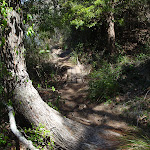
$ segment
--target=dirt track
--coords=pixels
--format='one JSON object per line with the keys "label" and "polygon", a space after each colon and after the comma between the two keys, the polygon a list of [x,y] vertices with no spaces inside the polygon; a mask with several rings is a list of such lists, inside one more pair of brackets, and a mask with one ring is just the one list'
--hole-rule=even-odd
{"label": "dirt track", "polygon": [[[67,69],[62,76],[62,80],[66,80],[66,82],[62,82],[61,86],[58,87],[60,88],[56,90],[55,94],[50,90],[41,90],[40,93],[42,97],[45,101],[56,101],[56,100],[60,95],[59,102],[59,108],[62,114],[72,119],[87,125],[102,126],[108,127],[110,128],[121,129],[125,130],[128,129],[128,125],[120,118],[120,114],[118,110],[120,108],[113,108],[115,107],[111,104],[101,103],[103,104],[91,104],[89,99],[88,98],[88,85],[86,81],[79,80],[80,78],[84,78],[83,74],[87,75],[87,70],[83,69],[84,67],[83,65],[82,67],[82,71],[80,68],[80,71],[75,71],[75,68],[77,68],[78,64],[76,65],[71,62],[69,58],[70,58],[70,51],[66,51],[64,52],[60,49],[53,49],[52,52],[53,57],[52,62],[57,66],[59,66],[59,68],[64,67],[68,68]],[[69,70],[72,69],[72,73],[76,76],[72,79],[72,75],[68,73],[68,69]]]}

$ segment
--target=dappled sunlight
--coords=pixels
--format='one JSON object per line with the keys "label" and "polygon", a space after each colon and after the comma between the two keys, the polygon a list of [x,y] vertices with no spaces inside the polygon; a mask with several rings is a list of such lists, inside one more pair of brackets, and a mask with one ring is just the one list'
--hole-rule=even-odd
{"label": "dappled sunlight", "polygon": [[[50,1],[36,0],[12,1],[0,0],[1,15],[0,36],[1,53],[0,62],[0,121],[0,149],[15,149],[19,150],[23,149],[66,150],[114,150],[141,149],[146,150],[150,148],[150,57],[149,4],[148,0],[141,1],[103,0],[86,1],[72,0],[54,0]],[[33,144],[37,148],[29,148]],[[16,125],[12,129],[12,123]],[[24,140],[20,140],[23,136]]]}

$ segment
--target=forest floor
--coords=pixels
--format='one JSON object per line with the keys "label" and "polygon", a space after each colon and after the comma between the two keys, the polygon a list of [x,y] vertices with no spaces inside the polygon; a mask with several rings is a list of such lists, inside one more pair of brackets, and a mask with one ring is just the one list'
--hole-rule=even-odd
{"label": "forest floor", "polygon": [[[83,68],[81,72],[81,68],[78,63],[77,65],[76,65],[70,61],[69,56],[70,58],[70,51],[66,51],[64,52],[59,49],[53,49],[53,56],[55,55],[54,59],[52,59],[52,62],[56,64],[57,67],[62,68],[67,68],[66,71],[62,72],[62,80],[59,80],[57,87],[55,92],[54,92],[50,89],[40,89],[39,87],[39,92],[44,101],[48,102],[52,102],[54,104],[58,105],[59,109],[60,112],[65,116],[71,119],[75,120],[84,124],[95,126],[104,126],[116,129],[122,129],[126,130],[130,128],[129,127],[125,121],[120,117],[119,108],[115,108],[112,104],[107,103],[95,104],[90,102],[90,99],[88,99],[88,84],[86,80],[82,74],[84,73],[82,72],[89,72],[88,70],[84,69]],[[58,104],[55,104],[57,100]],[[70,72],[69,71],[71,70],[71,74],[69,74]]]}
{"label": "forest floor", "polygon": [[[125,98],[126,100],[127,95],[119,95],[115,98],[120,104],[115,105],[113,102],[111,103],[108,101],[100,103],[92,102],[89,97],[89,87],[88,82],[89,80],[88,75],[90,72],[90,66],[85,66],[77,60],[76,63],[71,59],[71,50],[64,51],[58,48],[53,48],[52,50],[51,57],[48,61],[48,63],[53,64],[60,74],[56,78],[55,76],[55,81],[54,88],[46,87],[48,88],[42,88],[38,87],[37,89],[39,93],[42,98],[47,104],[60,112],[64,116],[71,119],[86,125],[99,129],[101,136],[105,139],[111,141],[112,146],[111,148],[112,150],[121,149],[125,150],[132,149],[137,149],[135,145],[141,143],[142,147],[141,149],[149,149],[150,147],[146,147],[150,142],[149,137],[147,137],[148,133],[145,135],[142,130],[137,130],[130,121],[132,121],[134,117],[134,112],[132,118],[130,115],[130,110],[125,113],[124,109],[128,109],[128,106],[121,103]],[[11,145],[15,145],[15,137],[11,133],[9,129],[9,123],[6,127],[8,133],[5,135],[9,135],[13,140],[9,142],[14,144]],[[145,98],[150,99],[150,93],[147,93],[143,95]],[[12,146],[11,150],[14,149],[18,146]],[[138,123],[136,119],[135,124],[138,126],[139,121]],[[138,108],[142,105],[138,102]],[[142,121],[145,121],[145,118],[141,118]],[[146,128],[141,128],[147,132]],[[137,90],[134,95],[139,92]],[[18,117],[19,121],[22,118]],[[6,148],[2,147],[5,149],[10,149],[6,147]],[[134,104],[134,100],[132,103]],[[129,145],[129,147],[125,146]],[[17,125],[21,126],[20,124]]]}
{"label": "forest floor", "polygon": [[[81,63],[75,64],[71,62],[70,55],[71,51],[65,51],[65,52],[60,49],[54,49],[53,48],[52,53],[53,59],[52,57],[51,62],[55,64],[56,67],[60,68],[60,70],[64,70],[61,73],[61,78],[57,83],[57,85],[55,91],[49,88],[46,89],[38,88],[38,90],[43,100],[51,106],[59,111],[63,115],[71,119],[81,123],[87,125],[98,128],[105,129],[105,131],[113,131],[113,134],[120,137],[120,135],[124,135],[134,130],[134,128],[130,126],[127,122],[128,118],[122,117],[121,112],[122,114],[122,105],[118,105],[116,106],[112,103],[102,102],[104,103],[99,104],[95,103],[91,103],[90,99],[88,97],[88,80],[87,76],[90,71],[86,68],[91,68],[89,67],[84,67]],[[115,142],[120,140],[117,138],[114,140],[114,137],[112,137],[110,132],[110,136],[108,133],[107,137],[109,140],[115,141]]]}

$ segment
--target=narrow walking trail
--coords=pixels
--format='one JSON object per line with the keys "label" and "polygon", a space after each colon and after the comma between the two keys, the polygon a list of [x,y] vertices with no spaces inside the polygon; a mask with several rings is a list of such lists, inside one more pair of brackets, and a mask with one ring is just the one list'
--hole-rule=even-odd
{"label": "narrow walking trail", "polygon": [[89,73],[91,69],[88,69],[83,65],[79,62],[77,64],[73,64],[70,60],[70,55],[71,51],[63,51],[60,49],[53,49],[52,52],[52,57],[50,61],[58,68],[65,68],[65,70],[62,74],[62,80],[65,82],[61,82],[61,83],[58,89],[54,92],[50,89],[39,89],[39,92],[44,101],[49,102],[56,104],[62,114],[67,117],[83,124],[97,128],[99,132],[103,138],[109,140],[111,144],[111,149],[115,149],[119,145],[119,141],[118,137],[122,136],[126,131],[130,130],[129,126],[127,124],[124,120],[120,118],[120,114],[118,110],[120,108],[116,109],[112,104],[101,103],[103,104],[96,104],[90,103],[90,101],[88,98],[88,85],[86,77]]}

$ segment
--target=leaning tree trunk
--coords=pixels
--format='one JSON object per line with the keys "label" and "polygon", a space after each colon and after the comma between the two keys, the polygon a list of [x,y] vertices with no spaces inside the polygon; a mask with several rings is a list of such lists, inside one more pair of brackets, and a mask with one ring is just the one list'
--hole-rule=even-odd
{"label": "leaning tree trunk", "polygon": [[112,55],[115,51],[115,30],[114,25],[115,27],[114,20],[114,13],[113,12],[114,8],[114,4],[113,0],[111,0],[111,4],[110,2],[111,6],[110,6],[112,10],[112,11],[109,12],[107,17],[108,29],[107,28],[108,36],[108,50]]}
{"label": "leaning tree trunk", "polygon": [[11,74],[7,79],[7,93],[13,92],[13,102],[15,109],[21,113],[32,123],[36,126],[40,124],[44,125],[47,130],[50,130],[53,139],[57,144],[66,149],[71,150],[80,150],[84,149],[86,150],[90,149],[92,150],[101,148],[104,149],[111,145],[105,140],[92,128],[81,124],[64,117],[61,114],[50,107],[42,100],[37,91],[33,86],[26,69],[24,54],[25,49],[24,48],[23,41],[22,20],[21,16],[14,10],[8,14],[7,26],[5,33],[5,44],[2,49],[2,57],[7,69]]}

